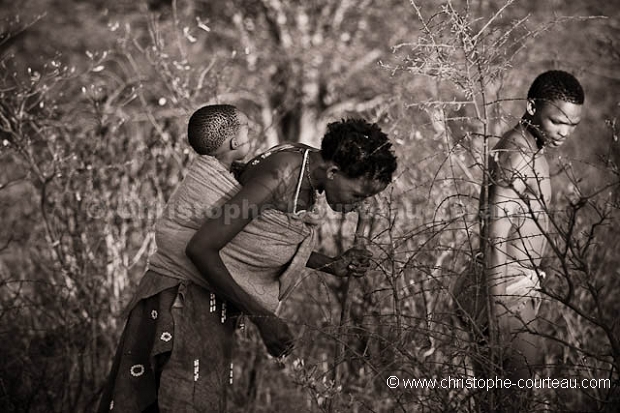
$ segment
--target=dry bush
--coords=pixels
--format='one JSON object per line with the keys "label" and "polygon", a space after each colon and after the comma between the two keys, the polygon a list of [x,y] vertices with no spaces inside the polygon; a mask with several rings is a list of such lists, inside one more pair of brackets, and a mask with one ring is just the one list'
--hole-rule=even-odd
{"label": "dry bush", "polygon": [[[361,109],[359,114],[379,123],[393,136],[401,167],[395,183],[377,198],[367,236],[377,266],[367,278],[353,282],[346,294],[343,281],[327,276],[308,276],[285,307],[284,315],[299,334],[297,350],[283,366],[268,358],[251,324],[239,333],[234,370],[235,383],[230,389],[231,411],[479,411],[470,391],[429,389],[389,389],[384,381],[390,374],[415,379],[471,376],[469,360],[476,348],[454,317],[449,288],[477,248],[477,199],[484,176],[486,152],[495,138],[516,118],[504,110],[511,65],[536,40],[570,19],[561,19],[529,29],[527,16],[514,17],[512,0],[499,13],[489,13],[489,1],[472,10],[463,2],[411,4],[409,10],[422,32],[394,48],[395,60],[380,48],[382,32],[351,26],[355,48],[319,22],[339,16],[318,13],[317,3],[361,15],[352,2],[295,3],[284,17],[305,12],[333,47],[316,68],[323,68],[333,79],[303,78],[304,58],[319,59],[324,47],[309,42],[303,50],[288,49],[289,62],[274,38],[257,36],[250,28],[269,23],[281,2],[253,2],[245,10],[222,10],[235,24],[225,28],[193,15],[194,8],[174,2],[160,2],[166,13],[127,14],[126,19],[110,20],[107,28],[114,43],[75,62],[60,56],[27,72],[10,54],[3,54],[0,89],[0,155],[7,166],[0,174],[3,219],[0,318],[2,328],[0,406],[3,411],[92,411],[109,367],[123,323],[121,312],[153,249],[153,222],[192,157],[183,139],[187,114],[199,105],[228,97],[250,103],[261,133],[256,147],[273,135],[269,130],[284,112],[298,110],[291,103],[304,79],[319,86],[320,98],[304,101],[317,118],[336,117]],[[618,168],[617,125],[609,120],[610,142],[599,162],[557,163],[553,186],[563,188],[551,211],[556,228],[550,240],[554,246],[545,265],[554,270],[544,289],[548,297],[542,314],[553,327],[539,333],[549,337],[549,374],[618,379],[617,270]],[[350,246],[356,218],[328,214],[321,235],[321,249],[333,255]],[[571,392],[544,395],[556,405],[549,409],[613,409],[613,395],[603,391]],[[370,37],[385,67],[368,70],[372,58],[346,68],[367,81],[358,96],[358,84],[335,75],[341,68],[339,53],[351,52],[351,61],[364,56],[364,37]],[[263,104],[272,83],[290,80],[281,102]],[[371,21],[397,25],[401,18],[375,6]],[[271,60],[301,79],[259,72]],[[277,30],[295,34],[306,29],[276,18]],[[350,322],[340,326],[341,307],[346,298],[351,303]],[[345,353],[335,360],[336,346],[345,342]],[[231,57],[231,50],[242,50],[250,48],[241,58]],[[395,44],[410,30],[388,36]],[[374,101],[372,93],[383,88],[389,91]],[[596,178],[579,180],[584,173],[595,174]],[[262,14],[251,8],[266,3]],[[343,376],[333,376],[338,365]],[[204,27],[219,33],[214,38]]]}
{"label": "dry bush", "polygon": [[184,138],[188,111],[196,106],[197,93],[203,99],[213,88],[213,78],[203,69],[198,70],[185,58],[183,39],[162,35],[183,30],[177,27],[163,29],[153,16],[142,29],[112,24],[109,29],[117,33],[117,42],[104,51],[88,52],[83,67],[69,66],[61,56],[23,73],[11,54],[4,56],[0,97],[0,131],[3,142],[1,156],[7,167],[2,174],[2,201],[6,208],[3,258],[1,303],[2,343],[2,411],[91,411],[95,403],[110,364],[123,323],[121,312],[133,287],[144,271],[146,258],[153,248],[153,222],[191,159]]}

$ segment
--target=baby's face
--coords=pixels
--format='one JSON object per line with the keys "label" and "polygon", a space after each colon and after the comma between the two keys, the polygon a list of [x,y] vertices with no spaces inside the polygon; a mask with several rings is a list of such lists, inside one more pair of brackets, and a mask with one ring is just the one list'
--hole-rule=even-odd
{"label": "baby's face", "polygon": [[236,139],[236,147],[235,151],[237,152],[236,160],[242,160],[248,155],[250,147],[249,132],[249,121],[246,115],[239,111],[238,118],[240,123],[240,127]]}

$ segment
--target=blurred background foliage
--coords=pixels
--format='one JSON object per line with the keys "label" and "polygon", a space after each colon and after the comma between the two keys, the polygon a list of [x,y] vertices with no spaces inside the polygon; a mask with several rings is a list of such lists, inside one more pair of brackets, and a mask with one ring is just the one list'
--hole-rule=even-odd
{"label": "blurred background foliage", "polygon": [[[153,223],[193,157],[185,138],[185,125],[192,111],[206,103],[233,103],[251,116],[254,153],[286,140],[318,144],[327,123],[345,116],[361,116],[379,123],[393,140],[399,159],[398,178],[376,201],[369,238],[376,265],[369,276],[350,285],[351,320],[339,328],[340,308],[346,294],[343,282],[319,275],[306,278],[283,312],[299,336],[297,349],[283,367],[269,360],[251,325],[238,335],[230,411],[479,411],[471,391],[388,389],[384,381],[389,374],[422,378],[472,375],[468,360],[475,348],[453,316],[450,287],[475,249],[477,199],[483,175],[484,149],[522,116],[528,86],[539,72],[556,68],[574,72],[587,90],[584,119],[567,145],[549,154],[554,174],[552,247],[545,262],[547,293],[541,316],[548,320],[547,360],[551,377],[610,378],[616,388],[549,392],[539,395],[548,411],[617,411],[620,362],[618,216],[620,14],[617,1],[456,0],[444,3],[427,0],[321,0],[299,1],[263,0],[174,0],[106,1],[28,0],[1,3],[0,48],[0,131],[2,234],[0,238],[0,410],[7,412],[71,412],[94,410],[123,325],[121,314],[154,249]],[[351,245],[356,218],[327,213],[321,232],[321,250],[335,255]],[[345,342],[346,352],[335,360],[337,342]]]}

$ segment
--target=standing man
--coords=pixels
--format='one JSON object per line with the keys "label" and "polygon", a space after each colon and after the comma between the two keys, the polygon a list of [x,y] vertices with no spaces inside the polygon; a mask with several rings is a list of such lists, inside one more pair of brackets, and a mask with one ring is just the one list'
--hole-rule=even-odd
{"label": "standing man", "polygon": [[[479,313],[489,311],[496,323],[498,344],[495,361],[502,363],[504,378],[515,384],[520,379],[532,379],[533,367],[542,365],[544,360],[538,341],[539,337],[527,331],[534,328],[540,303],[539,286],[544,274],[539,268],[541,260],[544,256],[549,225],[548,211],[552,193],[547,153],[560,147],[580,122],[584,97],[582,86],[574,76],[564,71],[553,70],[540,74],[533,82],[528,92],[525,113],[518,123],[504,135],[490,153],[488,175],[488,191],[483,191],[480,214],[484,221],[482,236],[486,238],[485,261],[491,307],[479,306],[480,312],[466,314],[470,320],[477,320],[477,331],[489,331],[485,317]],[[503,411],[526,411],[528,392],[515,390],[516,386],[502,393],[491,409]],[[463,290],[459,301],[464,303],[469,297],[463,297]],[[488,336],[484,341],[489,344]]]}

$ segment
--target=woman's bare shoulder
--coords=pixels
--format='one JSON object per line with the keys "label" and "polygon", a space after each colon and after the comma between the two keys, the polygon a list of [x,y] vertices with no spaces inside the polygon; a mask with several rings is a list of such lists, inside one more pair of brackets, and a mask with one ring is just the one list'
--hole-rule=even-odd
{"label": "woman's bare shoulder", "polygon": [[241,184],[244,185],[249,182],[256,179],[274,179],[288,181],[290,177],[294,175],[297,170],[298,172],[302,162],[302,157],[299,152],[283,151],[281,152],[273,153],[266,157],[259,160],[259,162],[250,162],[247,166],[242,174],[239,178]]}

